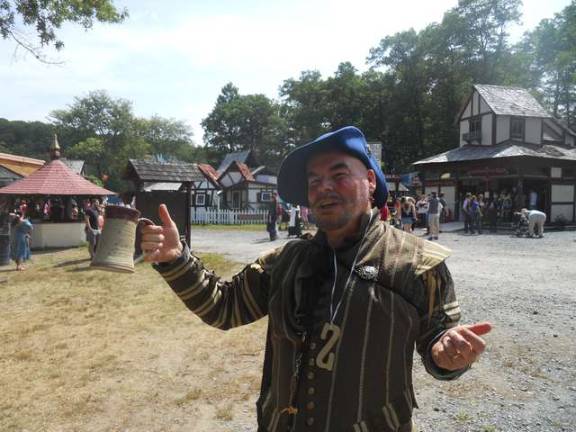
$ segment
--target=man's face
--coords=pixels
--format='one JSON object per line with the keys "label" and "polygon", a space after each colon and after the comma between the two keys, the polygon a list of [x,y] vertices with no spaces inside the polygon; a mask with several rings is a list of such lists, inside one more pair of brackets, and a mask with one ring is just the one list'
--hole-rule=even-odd
{"label": "man's face", "polygon": [[344,235],[352,234],[358,227],[361,215],[366,213],[371,207],[370,198],[376,187],[374,171],[367,169],[361,161],[351,156],[341,152],[327,152],[316,155],[308,162],[307,169],[308,201],[311,210],[320,229],[326,232],[339,231]]}

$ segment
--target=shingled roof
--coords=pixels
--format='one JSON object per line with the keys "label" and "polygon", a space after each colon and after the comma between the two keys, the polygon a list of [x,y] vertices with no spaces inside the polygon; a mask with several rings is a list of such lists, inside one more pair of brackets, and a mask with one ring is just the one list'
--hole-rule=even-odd
{"label": "shingled roof", "polygon": [[552,118],[553,116],[545,110],[535,98],[525,89],[517,87],[500,86],[492,85],[482,85],[476,84],[474,87],[496,115],[504,115],[526,117]]}
{"label": "shingled roof", "polygon": [[16,181],[3,188],[0,188],[0,195],[4,194],[17,195],[87,195],[96,196],[115,195],[116,193],[95,185],[81,176],[75,173],[60,160],[56,159],[46,164],[36,171],[26,177]]}
{"label": "shingled roof", "polygon": [[130,159],[124,175],[125,179],[133,180],[141,182],[185,182],[202,181],[204,176],[195,163],[163,163],[141,160]]}
{"label": "shingled roof", "polygon": [[237,161],[244,164],[248,166],[253,166],[257,165],[252,154],[251,150],[245,150],[245,151],[233,153],[228,153],[223,160],[217,170],[221,174],[228,168],[232,162]]}
{"label": "shingled roof", "polygon": [[466,145],[413,163],[413,165],[420,166],[424,165],[468,161],[475,160],[503,158],[532,157],[576,161],[576,150],[554,145],[537,145],[510,141],[505,142],[494,146],[472,145]]}

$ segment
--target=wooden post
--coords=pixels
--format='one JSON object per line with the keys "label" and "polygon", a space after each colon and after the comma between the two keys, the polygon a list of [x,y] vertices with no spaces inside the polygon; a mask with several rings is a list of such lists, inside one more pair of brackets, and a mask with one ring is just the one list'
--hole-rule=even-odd
{"label": "wooden post", "polygon": [[186,192],[185,207],[186,205],[185,214],[185,230],[186,242],[190,248],[191,246],[191,182],[186,182]]}

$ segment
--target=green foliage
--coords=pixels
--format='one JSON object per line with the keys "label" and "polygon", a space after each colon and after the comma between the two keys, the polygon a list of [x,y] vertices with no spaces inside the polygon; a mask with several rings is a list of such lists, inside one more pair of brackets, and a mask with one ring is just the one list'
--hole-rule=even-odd
{"label": "green foliage", "polygon": [[289,147],[285,137],[287,129],[285,120],[281,115],[281,108],[279,104],[263,95],[240,95],[239,90],[231,83],[224,86],[213,110],[202,122],[205,133],[205,139],[208,148],[216,157],[221,159],[226,153],[252,149],[258,161],[273,167],[279,163],[281,157]]}
{"label": "green foliage", "polygon": [[54,129],[51,125],[40,122],[10,121],[6,119],[0,118],[0,151],[23,156],[41,159],[48,159],[48,149],[53,139]]}
{"label": "green foliage", "polygon": [[94,0],[90,1],[68,0],[47,1],[35,0],[0,0],[0,34],[4,39],[11,38],[38,58],[43,59],[40,50],[24,36],[25,31],[21,27],[34,29],[42,47],[52,46],[59,50],[65,45],[58,37],[56,31],[65,23],[73,23],[78,24],[85,29],[90,29],[95,21],[106,23],[121,23],[128,15],[127,10],[118,10],[113,4],[113,0]]}

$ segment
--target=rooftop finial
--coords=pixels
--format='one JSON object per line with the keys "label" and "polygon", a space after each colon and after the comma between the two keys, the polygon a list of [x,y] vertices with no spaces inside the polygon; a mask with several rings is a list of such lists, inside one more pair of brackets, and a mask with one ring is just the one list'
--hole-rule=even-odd
{"label": "rooftop finial", "polygon": [[50,147],[50,156],[51,160],[59,159],[60,157],[60,147],[57,136],[55,133],[53,142]]}

